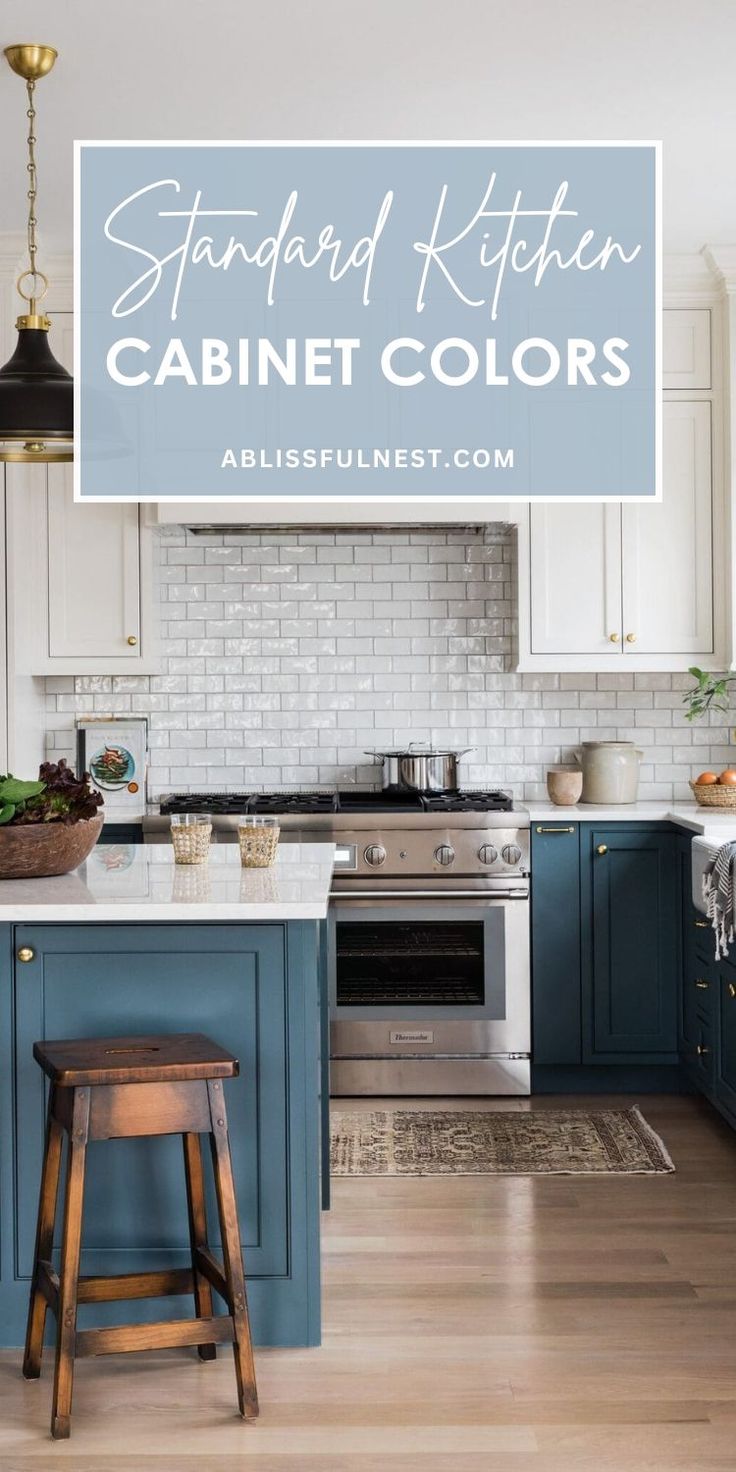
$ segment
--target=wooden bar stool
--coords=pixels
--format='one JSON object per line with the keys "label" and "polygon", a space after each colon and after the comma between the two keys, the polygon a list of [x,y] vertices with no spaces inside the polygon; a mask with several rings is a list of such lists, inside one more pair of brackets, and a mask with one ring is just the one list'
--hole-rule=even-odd
{"label": "wooden bar stool", "polygon": [[[238,1219],[222,1080],[239,1074],[238,1060],[200,1033],[156,1036],[84,1039],[34,1043],[33,1055],[51,1081],[23,1373],[29,1379],[39,1378],[47,1307],[56,1315],[57,1333],[51,1432],[56,1439],[69,1437],[75,1357],[196,1344],[201,1359],[214,1359],[218,1342],[233,1343],[239,1410],[245,1419],[257,1416],[258,1406]],[[191,1268],[101,1277],[79,1277],[79,1266],[87,1142],[94,1140],[182,1133],[191,1247]],[[197,1318],[76,1330],[77,1303],[143,1298],[192,1292]],[[210,1135],[223,1253],[222,1267],[208,1246],[200,1135]],[[57,1274],[51,1262],[63,1136],[67,1136],[67,1171],[60,1270]],[[213,1316],[212,1288],[225,1300],[229,1313]]]}

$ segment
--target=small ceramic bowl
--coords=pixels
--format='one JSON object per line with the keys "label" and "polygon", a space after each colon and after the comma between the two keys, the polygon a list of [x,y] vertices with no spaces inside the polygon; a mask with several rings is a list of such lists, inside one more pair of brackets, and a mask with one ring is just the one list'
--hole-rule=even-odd
{"label": "small ceramic bowl", "polygon": [[547,792],[552,803],[559,806],[575,806],[579,801],[582,793],[583,779],[582,771],[578,768],[568,767],[557,767],[548,769],[546,777]]}

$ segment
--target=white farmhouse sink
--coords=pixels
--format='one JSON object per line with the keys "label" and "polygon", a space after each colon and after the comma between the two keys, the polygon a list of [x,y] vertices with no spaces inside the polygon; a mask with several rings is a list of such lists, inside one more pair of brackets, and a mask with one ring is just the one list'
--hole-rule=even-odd
{"label": "white farmhouse sink", "polygon": [[705,870],[711,864],[719,849],[724,843],[736,838],[736,834],[730,833],[724,833],[723,837],[714,838],[706,836],[695,836],[692,842],[692,898],[695,908],[704,914],[706,909],[702,894],[702,881]]}

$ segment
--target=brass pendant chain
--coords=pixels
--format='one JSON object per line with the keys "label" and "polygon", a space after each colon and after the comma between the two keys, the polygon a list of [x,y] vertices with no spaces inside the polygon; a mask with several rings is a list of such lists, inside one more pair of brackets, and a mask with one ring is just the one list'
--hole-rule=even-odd
{"label": "brass pendant chain", "polygon": [[29,131],[27,136],[28,154],[27,172],[28,176],[28,188],[27,195],[29,206],[27,225],[27,237],[30,273],[33,279],[33,294],[30,299],[30,312],[35,314],[36,304],[37,271],[36,266],[37,244],[36,235],[37,219],[36,215],[37,177],[35,150],[36,139],[34,128],[36,114],[34,104],[35,81],[29,78],[27,85]]}

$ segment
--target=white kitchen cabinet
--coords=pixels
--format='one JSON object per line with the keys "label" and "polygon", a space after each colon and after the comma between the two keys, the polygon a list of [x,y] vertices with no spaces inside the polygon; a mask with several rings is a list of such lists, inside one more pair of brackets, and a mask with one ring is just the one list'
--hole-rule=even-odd
{"label": "white kitchen cabinet", "polygon": [[706,401],[675,400],[663,404],[663,483],[665,491],[662,505],[624,505],[622,509],[622,581],[623,655],[633,653],[699,656],[714,653],[713,566],[713,518],[711,460],[711,405]]}
{"label": "white kitchen cabinet", "polygon": [[[153,584],[153,535],[136,503],[80,504],[73,502],[72,464],[9,467],[7,472],[9,596],[13,605],[15,668],[31,675],[150,673],[159,669],[156,644],[156,602]],[[51,346],[60,363],[73,370],[72,312],[53,309]]]}
{"label": "white kitchen cabinet", "polygon": [[557,504],[532,505],[519,531],[519,668],[572,670],[635,669],[686,670],[695,657],[706,666],[722,665],[724,656],[717,646],[714,593],[719,542],[716,531],[711,454],[711,402],[678,398],[663,404],[663,503]]}
{"label": "white kitchen cabinet", "polygon": [[80,505],[73,500],[71,466],[48,466],[46,501],[48,540],[48,658],[70,660],[95,658],[123,660],[128,664],[140,661],[144,638],[142,626],[139,507],[136,503]]}
{"label": "white kitchen cabinet", "polygon": [[663,389],[668,390],[707,390],[711,388],[711,314],[708,308],[683,309],[679,308],[663,311]]}
{"label": "white kitchen cabinet", "polygon": [[529,601],[532,655],[595,655],[605,660],[615,659],[620,653],[621,619],[621,519],[618,505],[582,503],[531,505],[529,527]]}
{"label": "white kitchen cabinet", "polygon": [[694,662],[712,670],[729,666],[729,543],[725,486],[722,390],[721,305],[715,300],[711,306],[680,306],[664,311],[663,502],[613,503],[598,506],[563,503],[532,504],[520,518],[518,536],[519,631],[517,667],[522,670],[557,671],[635,670],[684,671]]}
{"label": "white kitchen cabinet", "polygon": [[15,667],[30,675],[149,673],[158,670],[157,622],[153,572],[153,531],[142,524],[138,504],[75,504],[70,466],[52,465],[7,467],[8,597],[13,609]]}

